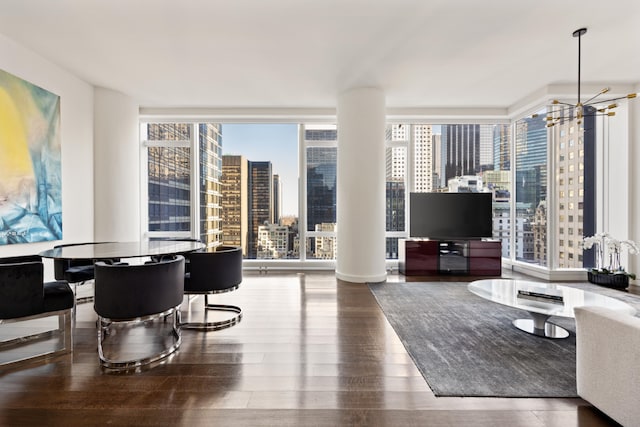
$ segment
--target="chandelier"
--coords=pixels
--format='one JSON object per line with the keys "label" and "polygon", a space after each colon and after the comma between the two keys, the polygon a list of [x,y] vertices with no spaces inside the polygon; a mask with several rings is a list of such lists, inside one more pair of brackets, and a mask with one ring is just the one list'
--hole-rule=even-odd
{"label": "chandelier", "polygon": [[[572,33],[573,37],[578,38],[578,68],[577,103],[574,105],[557,100],[553,100],[552,103],[555,107],[550,108],[546,117],[547,127],[551,127],[564,120],[571,120],[575,118],[580,125],[584,117],[595,116],[606,116],[610,117],[615,115],[614,109],[619,105],[615,102],[624,99],[631,99],[636,97],[638,93],[631,93],[627,95],[619,97],[601,100],[598,97],[609,92],[609,88],[604,88],[586,101],[582,102],[581,97],[581,37],[587,32],[587,28],[580,28]],[[567,110],[570,112],[567,117]],[[601,107],[596,108],[596,104]],[[532,116],[537,118],[537,114]]]}

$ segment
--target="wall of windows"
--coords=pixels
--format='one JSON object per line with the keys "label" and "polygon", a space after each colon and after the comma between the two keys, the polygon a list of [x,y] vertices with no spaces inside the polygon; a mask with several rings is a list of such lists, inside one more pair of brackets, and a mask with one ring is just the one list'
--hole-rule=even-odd
{"label": "wall of windows", "polygon": [[[245,259],[279,261],[334,261],[337,253],[336,226],[337,155],[338,133],[336,125],[293,123],[278,124],[224,123],[142,123],[141,136],[147,148],[148,202],[147,228],[149,236],[189,236],[201,238],[210,247],[223,244],[242,245]],[[503,257],[512,261],[551,269],[578,268],[592,265],[592,256],[581,249],[581,238],[595,231],[595,122],[587,118],[580,124],[570,117],[551,127],[546,126],[546,107],[534,115],[508,123],[389,123],[385,135],[386,163],[386,255],[388,260],[398,259],[398,239],[408,237],[408,192],[484,191],[493,193],[493,238],[502,241]],[[287,129],[279,138],[267,135],[274,129]]]}
{"label": "wall of windows", "polygon": [[388,125],[386,133],[387,225],[387,259],[397,259],[397,238],[407,238],[407,192],[455,192],[483,191],[492,192],[494,196],[494,238],[503,241],[503,256],[508,257],[510,252],[511,206],[511,183],[510,128],[508,124],[422,124],[403,123]]}

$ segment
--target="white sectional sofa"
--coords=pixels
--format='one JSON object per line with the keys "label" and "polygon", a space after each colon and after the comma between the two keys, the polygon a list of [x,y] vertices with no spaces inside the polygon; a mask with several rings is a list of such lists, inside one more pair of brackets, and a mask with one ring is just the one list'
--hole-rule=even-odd
{"label": "white sectional sofa", "polygon": [[577,394],[619,423],[626,427],[640,426],[640,318],[599,307],[575,307],[576,330]]}

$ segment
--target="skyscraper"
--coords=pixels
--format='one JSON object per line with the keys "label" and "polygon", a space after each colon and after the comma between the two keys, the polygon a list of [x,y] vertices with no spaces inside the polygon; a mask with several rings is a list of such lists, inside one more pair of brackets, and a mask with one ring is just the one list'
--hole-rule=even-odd
{"label": "skyscraper", "polygon": [[336,195],[337,149],[334,147],[307,147],[307,231],[314,231],[317,224],[336,223]]}
{"label": "skyscraper", "polygon": [[[147,141],[153,141],[148,148],[148,190],[149,232],[192,232],[192,203],[196,202],[199,216],[200,233],[198,237],[209,247],[215,247],[221,243],[220,210],[221,144],[220,124],[202,123],[196,125],[189,123],[148,123],[145,128]],[[192,200],[191,187],[191,146],[198,150],[199,165],[198,188],[197,200]]]}
{"label": "skyscraper", "polygon": [[507,171],[511,169],[511,161],[510,156],[511,154],[509,137],[510,133],[508,124],[501,124],[493,126],[493,162],[495,170]]}
{"label": "skyscraper", "polygon": [[199,184],[200,240],[210,248],[220,245],[222,238],[220,196],[221,198],[220,183],[222,172],[221,124],[202,123],[198,125],[198,143],[200,168]]}
{"label": "skyscraper", "polygon": [[282,184],[280,179],[280,175],[274,173],[273,178],[273,210],[272,217],[275,224],[280,224],[280,221],[282,213]]}
{"label": "skyscraper", "polygon": [[[595,193],[596,189],[595,180],[595,117],[587,114],[580,125],[575,118],[563,120],[551,128],[552,139],[556,155],[554,183],[558,202],[557,216],[554,222],[553,235],[558,236],[557,245],[558,267],[563,268],[593,267],[593,250],[583,253],[581,245],[583,236],[593,235],[595,231]],[[566,108],[564,115],[568,117],[574,111],[570,108]]]}
{"label": "skyscraper", "polygon": [[444,182],[448,182],[448,180],[457,176],[470,175],[474,175],[480,171],[480,125],[476,124],[458,124],[454,125],[442,125],[442,144],[446,151],[445,175]]}
{"label": "skyscraper", "polygon": [[[512,186],[515,193],[516,211],[516,219],[522,219],[522,228],[516,229],[516,246],[515,251],[516,259],[539,264],[545,265],[546,260],[540,259],[535,259],[534,240],[534,229],[541,230],[536,224],[543,220],[541,215],[548,213],[546,208],[537,210],[541,202],[546,202],[547,188],[547,133],[546,122],[542,116],[520,119],[516,124],[515,146],[516,154],[516,179]],[[537,235],[537,241],[543,240],[543,236]]]}
{"label": "skyscraper", "polygon": [[258,231],[258,227],[265,224],[273,224],[273,187],[272,165],[270,161],[248,161],[249,183],[249,217],[248,258],[257,258]]}
{"label": "skyscraper", "polygon": [[433,173],[434,169],[433,130],[432,125],[413,125],[414,151],[414,186],[416,192],[430,192],[434,190],[434,186]]}
{"label": "skyscraper", "polygon": [[243,256],[247,257],[248,243],[248,163],[244,156],[228,155],[222,157],[222,168],[221,189],[222,195],[221,199],[222,211],[222,240],[225,245],[241,246],[243,249]]}
{"label": "skyscraper", "polygon": [[160,231],[172,232],[177,231],[189,231],[191,227],[191,215],[190,211],[191,199],[190,189],[191,165],[190,148],[171,141],[189,141],[191,137],[191,127],[187,124],[159,123],[149,123],[146,127],[148,141],[163,141],[163,146],[149,146],[148,151],[148,199],[149,231],[153,232]]}

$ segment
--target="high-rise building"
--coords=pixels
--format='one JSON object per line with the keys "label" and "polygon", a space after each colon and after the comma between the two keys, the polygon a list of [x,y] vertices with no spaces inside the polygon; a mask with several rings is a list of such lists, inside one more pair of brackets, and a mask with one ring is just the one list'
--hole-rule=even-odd
{"label": "high-rise building", "polygon": [[147,140],[162,143],[148,147],[148,158],[147,162],[148,174],[148,226],[150,232],[186,232],[191,230],[191,182],[191,164],[190,147],[180,143],[180,141],[191,141],[191,124],[163,123],[150,123],[146,125]]}
{"label": "high-rise building", "polygon": [[[314,258],[319,259],[336,259],[337,253],[337,241],[336,237],[316,237],[315,239]],[[334,233],[336,230],[336,223],[323,223],[319,224],[316,224],[314,232],[329,232]]]}
{"label": "high-rise building", "polygon": [[281,219],[282,211],[282,185],[280,175],[274,173],[273,178],[273,212],[272,216],[274,223],[279,224]]}
{"label": "high-rise building", "polygon": [[198,126],[199,173],[200,171],[199,182],[200,239],[209,249],[220,245],[222,240],[221,217],[221,209],[220,200],[221,196],[220,183],[222,172],[221,124],[201,123]]}
{"label": "high-rise building", "polygon": [[221,196],[222,214],[222,240],[224,245],[241,246],[243,251],[243,256],[247,257],[248,247],[248,161],[244,156],[236,155],[224,155],[222,158]]}
{"label": "high-rise building", "polygon": [[476,124],[457,124],[453,125],[442,125],[442,144],[446,151],[445,175],[444,182],[448,182],[448,180],[457,176],[470,175],[474,175],[480,171],[480,125]]}
{"label": "high-rise building", "polygon": [[[535,258],[533,227],[536,211],[541,202],[546,202],[547,190],[547,131],[546,122],[542,116],[520,119],[516,124],[515,146],[516,154],[516,179],[512,186],[515,193],[516,208],[516,217],[522,219],[522,229],[516,230],[516,259],[538,264],[544,265],[544,260]],[[548,211],[545,209],[537,212],[539,215]]]}
{"label": "high-rise building", "polygon": [[443,152],[442,143],[442,134],[433,134],[433,164],[432,179],[434,192],[441,188],[445,187],[444,178],[443,161],[442,156]]}
{"label": "high-rise building", "polygon": [[270,161],[248,161],[249,183],[249,213],[248,258],[257,258],[258,234],[258,227],[267,224],[273,224],[273,186],[272,165]]}
{"label": "high-rise building", "polygon": [[197,206],[199,217],[199,239],[210,248],[220,245],[222,237],[220,210],[220,180],[222,171],[221,148],[221,125],[213,123],[202,123],[195,125],[188,123],[148,123],[145,128],[147,141],[154,141],[148,148],[149,232],[192,232],[191,163],[191,147],[193,142],[198,152],[199,166]]}
{"label": "high-rise building", "polygon": [[[551,128],[552,138],[555,150],[555,192],[558,204],[557,215],[554,222],[553,235],[558,236],[557,243],[557,260],[559,268],[578,268],[594,266],[592,251],[586,251],[584,259],[581,245],[583,236],[593,235],[595,231],[595,179],[594,170],[595,148],[594,116],[586,116],[580,125],[575,117],[562,121]],[[562,113],[568,118],[573,111],[570,107]]]}
{"label": "high-rise building", "polygon": [[506,171],[511,170],[511,160],[510,137],[510,125],[506,124],[493,125],[493,162],[495,170]]}
{"label": "high-rise building", "polygon": [[476,173],[480,173],[486,170],[494,170],[494,125],[479,125],[480,138],[479,149],[479,167],[476,171]]}
{"label": "high-rise building", "polygon": [[414,151],[414,187],[416,192],[430,192],[434,190],[433,181],[434,162],[433,139],[433,129],[431,125],[413,125]]}
{"label": "high-rise building", "polygon": [[326,223],[336,223],[336,191],[337,159],[337,149],[334,147],[312,147],[307,147],[307,231],[315,231],[316,225]]}
{"label": "high-rise building", "polygon": [[540,202],[535,211],[534,218],[532,225],[533,241],[534,241],[533,248],[534,252],[533,259],[538,261],[542,264],[546,264],[547,260],[547,206],[546,201]]}
{"label": "high-rise building", "polygon": [[282,259],[287,258],[289,247],[289,239],[290,231],[289,227],[275,224],[266,224],[258,227],[258,233],[257,256],[258,259]]}

